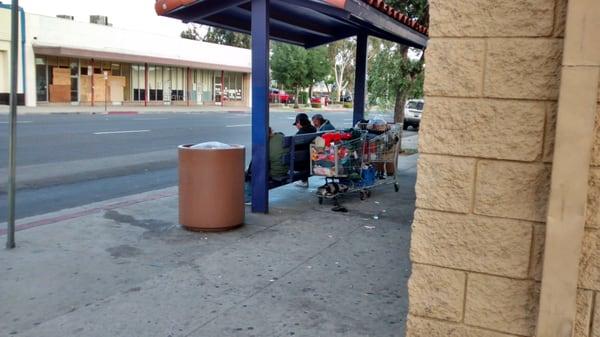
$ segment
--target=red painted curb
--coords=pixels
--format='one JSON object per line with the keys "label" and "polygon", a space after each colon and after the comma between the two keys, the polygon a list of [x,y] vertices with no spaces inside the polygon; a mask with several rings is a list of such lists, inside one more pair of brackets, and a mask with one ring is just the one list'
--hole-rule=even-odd
{"label": "red painted curb", "polygon": [[[21,224],[16,225],[15,231],[19,231],[39,227],[50,224],[56,223],[62,221],[69,220],[97,213],[108,210],[112,210],[137,204],[144,202],[156,200],[177,195],[177,191],[176,193],[160,193],[141,198],[112,203],[97,207],[56,216]],[[7,234],[7,229],[0,229],[0,236],[3,236]]]}

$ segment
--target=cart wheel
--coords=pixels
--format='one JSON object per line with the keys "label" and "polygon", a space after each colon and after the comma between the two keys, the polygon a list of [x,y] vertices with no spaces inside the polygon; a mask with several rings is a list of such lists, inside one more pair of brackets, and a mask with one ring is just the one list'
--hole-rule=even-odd
{"label": "cart wheel", "polygon": [[318,197],[318,202],[320,205],[323,204],[323,197]]}
{"label": "cart wheel", "polygon": [[395,192],[399,192],[399,188],[397,183],[394,183],[394,186]]}
{"label": "cart wheel", "polygon": [[366,198],[366,192],[362,191],[360,193],[360,200],[365,200]]}

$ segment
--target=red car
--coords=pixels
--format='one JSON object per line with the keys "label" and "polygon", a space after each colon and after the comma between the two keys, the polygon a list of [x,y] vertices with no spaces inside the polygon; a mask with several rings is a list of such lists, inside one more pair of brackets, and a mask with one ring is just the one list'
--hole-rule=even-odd
{"label": "red car", "polygon": [[291,96],[283,90],[272,88],[270,91],[269,95],[269,99],[271,103],[280,103],[287,104],[291,102]]}
{"label": "red car", "polygon": [[[311,103],[320,103],[325,102],[326,105],[328,105],[332,103],[330,97],[326,95],[321,96],[323,97],[312,97],[311,99]],[[322,98],[325,98],[323,102]]]}

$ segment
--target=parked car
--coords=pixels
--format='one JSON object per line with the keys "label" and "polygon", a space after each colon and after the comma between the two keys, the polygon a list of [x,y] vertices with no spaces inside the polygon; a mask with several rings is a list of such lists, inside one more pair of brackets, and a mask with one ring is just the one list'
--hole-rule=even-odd
{"label": "parked car", "polygon": [[293,99],[291,95],[280,89],[279,89],[274,88],[270,89],[269,97],[270,103],[281,103],[286,104],[291,103]]}
{"label": "parked car", "polygon": [[321,95],[323,96],[315,96],[311,98],[311,103],[323,103],[322,98],[325,98],[325,104],[328,105],[332,103],[330,96],[326,95]]}
{"label": "parked car", "polygon": [[418,129],[420,125],[421,117],[423,111],[424,105],[424,100],[420,99],[411,99],[406,102],[404,109],[404,118],[403,129],[406,130],[410,126],[416,129]]}
{"label": "parked car", "polygon": [[352,102],[353,100],[353,98],[351,94],[342,94],[340,98],[340,101],[343,102]]}

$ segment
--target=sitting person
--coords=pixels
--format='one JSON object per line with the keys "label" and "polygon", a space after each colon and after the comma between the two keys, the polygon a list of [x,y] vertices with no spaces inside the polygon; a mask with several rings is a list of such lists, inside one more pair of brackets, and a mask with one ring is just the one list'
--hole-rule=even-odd
{"label": "sitting person", "polygon": [[329,120],[325,119],[324,118],[321,114],[316,114],[312,116],[312,123],[318,132],[323,131],[330,131],[335,130],[335,128],[331,123]]}
{"label": "sitting person", "polygon": [[[283,157],[285,153],[284,144],[283,145],[284,137],[283,133],[277,132],[273,132],[271,127],[269,127],[269,185],[274,184],[280,181],[280,179],[287,179],[288,167],[283,161]],[[252,190],[251,184],[252,168],[252,161],[245,175],[245,201],[250,203]]]}
{"label": "sitting person", "polygon": [[313,126],[309,120],[308,115],[304,113],[300,113],[296,115],[295,121],[293,124],[298,130],[296,134],[298,135],[302,134],[315,133],[317,132],[316,128]]}
{"label": "sitting person", "polygon": [[[297,135],[315,133],[318,131],[310,122],[306,113],[300,113],[296,115],[295,123],[294,124],[298,130],[296,134]],[[308,179],[303,179],[295,182],[294,185],[301,187],[308,187]],[[298,167],[297,169],[301,170],[306,169],[309,167]],[[307,148],[308,150],[308,145]]]}

